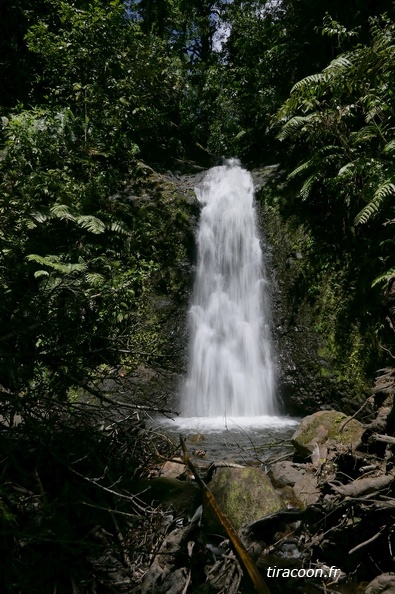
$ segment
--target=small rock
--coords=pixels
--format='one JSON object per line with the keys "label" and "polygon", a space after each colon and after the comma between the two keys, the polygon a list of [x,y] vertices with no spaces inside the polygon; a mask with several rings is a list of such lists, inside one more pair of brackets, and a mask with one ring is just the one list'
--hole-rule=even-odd
{"label": "small rock", "polygon": [[168,574],[161,585],[157,587],[157,594],[182,594],[186,591],[185,589],[188,585],[188,573],[186,568],[180,568],[175,570]]}
{"label": "small rock", "polygon": [[205,436],[201,433],[197,433],[190,436],[189,435],[189,440],[190,442],[195,444],[199,444],[205,441]]}
{"label": "small rock", "polygon": [[178,478],[185,473],[185,465],[181,462],[166,461],[161,470],[161,475],[170,478]]}
{"label": "small rock", "polygon": [[134,484],[134,490],[141,500],[151,505],[155,506],[159,504],[166,508],[170,506],[175,510],[178,515],[193,515],[193,514],[200,502],[201,492],[194,484],[188,481],[182,481],[175,478],[163,476],[151,479],[139,479]]}
{"label": "small rock", "polygon": [[206,451],[202,449],[197,449],[193,450],[192,454],[197,457],[204,458],[206,455]]}

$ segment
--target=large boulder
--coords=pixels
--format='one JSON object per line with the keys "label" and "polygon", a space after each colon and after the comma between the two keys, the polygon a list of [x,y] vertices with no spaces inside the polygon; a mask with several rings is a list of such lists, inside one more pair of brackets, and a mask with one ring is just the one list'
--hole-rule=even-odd
{"label": "large boulder", "polygon": [[[208,485],[220,510],[225,514],[233,526],[237,530],[244,524],[253,522],[261,518],[275,513],[285,508],[284,503],[266,475],[260,470],[256,468],[222,468],[217,470],[212,480]],[[209,506],[205,503],[204,512],[205,524],[214,529],[215,519],[212,514]]]}
{"label": "large boulder", "polygon": [[395,594],[395,574],[391,573],[386,573],[378,576],[370,582],[365,591],[365,594]]}
{"label": "large boulder", "polygon": [[321,456],[323,462],[325,461],[327,450],[331,447],[339,450],[347,448],[356,449],[361,443],[362,434],[364,433],[364,427],[359,421],[352,419],[345,423],[348,418],[345,414],[334,410],[320,411],[304,418],[297,429],[292,438],[292,442],[298,454],[304,458],[310,457],[316,455]]}

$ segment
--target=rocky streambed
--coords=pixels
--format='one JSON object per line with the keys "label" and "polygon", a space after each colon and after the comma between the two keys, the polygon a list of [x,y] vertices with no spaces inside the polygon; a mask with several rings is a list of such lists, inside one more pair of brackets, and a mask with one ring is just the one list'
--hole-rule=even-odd
{"label": "rocky streambed", "polygon": [[[228,460],[208,465],[195,449],[192,467],[185,465],[185,457],[175,455],[152,470],[158,476],[149,478],[139,485],[140,497],[150,504],[161,504],[167,511],[166,527],[140,574],[139,584],[133,591],[140,594],[157,593],[179,594],[197,593],[301,592],[305,593],[334,592],[375,594],[395,592],[394,555],[395,480],[394,455],[395,438],[391,434],[393,399],[384,390],[371,397],[368,404],[375,409],[375,419],[367,424],[334,410],[320,411],[304,418],[292,437],[293,450],[280,460],[267,460],[262,466],[241,464]],[[267,589],[254,588],[245,565],[221,520],[222,514],[228,518],[250,559],[258,569]],[[220,513],[216,512],[202,488],[201,481],[207,486]]]}

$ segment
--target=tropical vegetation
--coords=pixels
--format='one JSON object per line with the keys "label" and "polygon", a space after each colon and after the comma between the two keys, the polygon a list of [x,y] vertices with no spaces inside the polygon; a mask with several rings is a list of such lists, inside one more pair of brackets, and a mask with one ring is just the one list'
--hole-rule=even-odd
{"label": "tropical vegetation", "polygon": [[[92,558],[99,559],[103,547],[94,524],[108,531],[117,524],[107,511],[117,500],[117,512],[128,514],[121,502],[129,501],[134,515],[144,514],[129,485],[148,468],[150,457],[164,446],[141,422],[140,411],[175,409],[164,388],[145,392],[133,379],[141,370],[166,378],[183,368],[176,332],[180,332],[190,285],[195,209],[185,175],[213,164],[220,155],[239,156],[248,168],[277,164],[277,174],[260,205],[282,221],[283,229],[297,237],[290,249],[301,251],[292,298],[311,304],[316,329],[336,380],[347,379],[352,395],[371,385],[376,369],[394,359],[394,326],[382,299],[395,277],[394,245],[395,145],[395,18],[393,2],[274,0],[111,0],[5,0],[0,27],[0,440],[3,460],[0,505],[1,555],[7,570],[0,573],[0,589],[5,592],[94,592],[101,579]],[[48,557],[48,569],[39,575],[33,571],[42,555]],[[119,423],[118,412],[127,408],[129,424]]]}

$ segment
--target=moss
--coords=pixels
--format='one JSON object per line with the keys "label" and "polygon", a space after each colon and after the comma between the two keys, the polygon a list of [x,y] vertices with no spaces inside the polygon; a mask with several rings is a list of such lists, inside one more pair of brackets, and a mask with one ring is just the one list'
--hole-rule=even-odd
{"label": "moss", "polygon": [[8,509],[2,500],[1,498],[0,501],[0,522],[3,522],[10,523],[14,521],[15,517]]}
{"label": "moss", "polygon": [[361,423],[353,419],[348,422],[340,432],[340,429],[343,423],[348,417],[343,413],[336,411],[320,411],[303,419],[298,429],[294,435],[292,441],[299,454],[304,455],[309,455],[313,450],[315,446],[327,443],[341,444],[347,446],[356,447],[359,443],[364,429]]}
{"label": "moss", "polygon": [[295,197],[281,195],[281,187],[268,183],[257,196],[261,203],[261,216],[264,233],[270,247],[270,266],[273,270],[274,292],[274,323],[281,331],[275,336],[280,354],[284,353],[282,364],[285,398],[296,399],[303,406],[291,412],[303,414],[322,405],[330,405],[350,413],[358,408],[371,387],[370,376],[377,367],[378,351],[371,303],[361,280],[361,257],[350,249],[338,250],[324,243],[313,234],[313,230],[303,224],[297,213]]}
{"label": "moss", "polygon": [[[217,503],[221,510],[230,520],[233,526],[237,529],[244,524],[276,512],[283,508],[284,504],[266,476],[259,469],[253,468],[238,469],[230,468],[226,468],[217,471],[209,486],[215,497]],[[214,521],[211,516],[209,523]]]}

